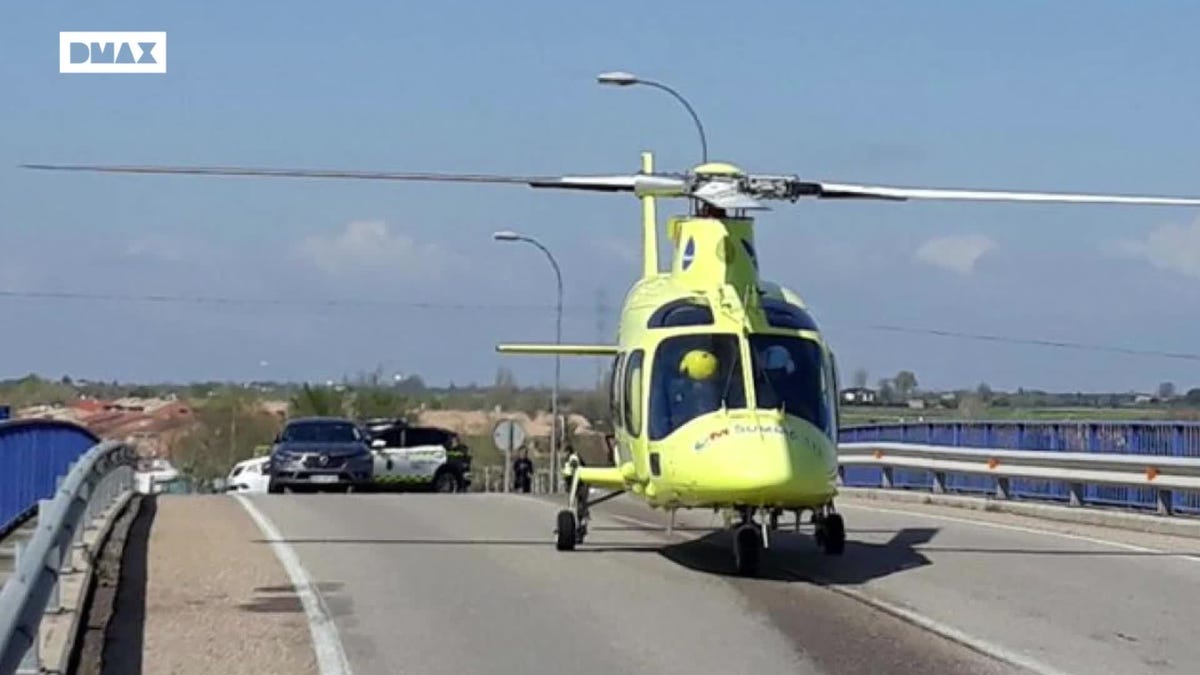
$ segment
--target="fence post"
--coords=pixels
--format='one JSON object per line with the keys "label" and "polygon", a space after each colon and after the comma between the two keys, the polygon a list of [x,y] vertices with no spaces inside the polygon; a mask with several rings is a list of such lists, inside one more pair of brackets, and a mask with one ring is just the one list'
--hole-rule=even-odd
{"label": "fence post", "polygon": [[1010,483],[1010,479],[1007,477],[997,477],[996,482],[996,496],[998,499],[1007,500],[1011,498]]}
{"label": "fence post", "polygon": [[944,472],[934,471],[932,474],[933,481],[932,488],[933,492],[937,494],[942,494],[946,492],[946,475]]}
{"label": "fence post", "polygon": [[1172,515],[1173,511],[1173,494],[1171,490],[1167,489],[1156,489],[1157,512],[1161,515]]}
{"label": "fence post", "polygon": [[890,489],[894,487],[894,479],[893,468],[889,466],[881,467],[881,486],[885,489]]}
{"label": "fence post", "polygon": [[1068,483],[1069,502],[1070,506],[1077,507],[1083,505],[1083,501],[1084,483]]}

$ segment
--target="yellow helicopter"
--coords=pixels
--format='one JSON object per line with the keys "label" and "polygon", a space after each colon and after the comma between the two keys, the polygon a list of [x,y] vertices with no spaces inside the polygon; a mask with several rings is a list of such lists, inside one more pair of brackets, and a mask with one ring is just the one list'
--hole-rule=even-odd
{"label": "yellow helicopter", "polygon": [[[217,167],[119,166],[26,164],[25,168],[128,173],[285,177],[515,184],[541,188],[633,193],[642,203],[643,272],[625,297],[616,345],[510,344],[496,347],[502,353],[611,357],[611,421],[615,429],[610,467],[590,467],[569,460],[563,474],[571,479],[567,508],[557,514],[556,547],[572,550],[586,537],[590,507],[627,492],[674,516],[675,509],[711,509],[734,515],[733,558],[738,573],[753,574],[783,512],[795,513],[797,529],[803,515],[810,512],[816,543],[829,555],[843,553],[846,527],[833,502],[838,492],[838,373],[834,355],[799,294],[760,277],[751,212],[765,209],[765,200],[833,199],[1002,201],[1200,206],[1200,198],[1156,197],[875,186],[808,180],[796,176],[749,174],[730,164],[709,161],[685,173],[655,173],[652,154],[643,152],[640,172],[622,175],[528,176]],[[669,271],[659,270],[657,199],[687,199],[688,214],[669,217],[666,230],[674,252]],[[608,491],[592,500],[591,488]]]}

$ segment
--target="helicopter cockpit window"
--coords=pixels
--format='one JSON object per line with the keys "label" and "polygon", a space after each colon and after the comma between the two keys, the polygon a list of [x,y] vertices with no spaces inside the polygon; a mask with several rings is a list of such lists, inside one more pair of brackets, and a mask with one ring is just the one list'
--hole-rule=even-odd
{"label": "helicopter cockpit window", "polygon": [[746,402],[738,340],[736,336],[723,334],[699,334],[677,336],[666,339],[657,347],[652,364],[649,412],[649,436],[651,440],[660,440],[696,417],[720,409],[724,400],[725,407],[732,409],[746,407]]}
{"label": "helicopter cockpit window", "polygon": [[793,336],[755,335],[750,337],[750,342],[757,408],[762,409],[780,409],[787,414],[805,419],[827,434],[833,433],[835,412],[831,404],[831,388],[821,346],[815,341]]}
{"label": "helicopter cockpit window", "polygon": [[803,330],[818,330],[816,322],[806,310],[800,307],[781,300],[766,297],[762,302],[763,310],[769,325],[773,327]]}
{"label": "helicopter cockpit window", "polygon": [[652,314],[648,322],[648,328],[655,328],[704,325],[712,325],[714,321],[712,310],[707,304],[703,304],[690,300],[675,300],[660,307]]}

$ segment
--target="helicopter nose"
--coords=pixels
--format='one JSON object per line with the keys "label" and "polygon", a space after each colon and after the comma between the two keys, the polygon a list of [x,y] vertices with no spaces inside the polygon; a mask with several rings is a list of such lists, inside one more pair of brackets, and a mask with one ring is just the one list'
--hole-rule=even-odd
{"label": "helicopter nose", "polygon": [[682,465],[691,469],[688,482],[698,492],[706,492],[712,500],[739,503],[784,504],[819,503],[836,493],[836,450],[829,438],[814,427],[795,418],[786,418],[774,411],[764,411],[755,419],[735,422],[726,429],[717,430],[696,444],[690,461]]}

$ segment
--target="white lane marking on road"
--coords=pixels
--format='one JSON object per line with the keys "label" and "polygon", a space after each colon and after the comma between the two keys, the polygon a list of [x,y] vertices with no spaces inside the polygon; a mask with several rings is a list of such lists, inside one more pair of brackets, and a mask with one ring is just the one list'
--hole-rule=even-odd
{"label": "white lane marking on road", "polygon": [[272,522],[244,495],[234,494],[258,526],[264,536],[268,539],[275,554],[289,576],[306,614],[317,658],[319,673],[323,675],[351,675],[351,670],[335,624],[321,594],[306,572],[295,553]]}
{"label": "white lane marking on road", "polygon": [[839,508],[849,510],[858,510],[896,515],[911,516],[1003,530],[1054,537],[1091,543],[1138,552],[1156,554],[1200,563],[1200,556],[1187,553],[1178,553],[1083,535],[1079,535],[1024,526],[1004,524],[958,517],[933,514],[917,511],[848,504],[843,502]]}
{"label": "white lane marking on road", "polygon": [[[860,590],[841,586],[827,579],[791,568],[786,568],[788,572],[798,576],[812,578],[828,590],[845,596],[911,624],[1002,662],[1028,670],[1039,675],[1068,675],[1064,672],[999,645],[974,636],[912,610],[872,596]],[[614,519],[627,523],[660,530],[665,534],[665,527],[633,517],[613,515]],[[676,532],[675,538],[688,538],[682,534]]]}

